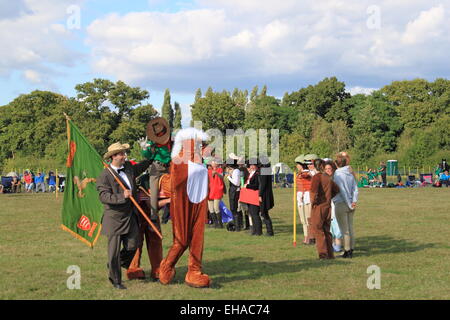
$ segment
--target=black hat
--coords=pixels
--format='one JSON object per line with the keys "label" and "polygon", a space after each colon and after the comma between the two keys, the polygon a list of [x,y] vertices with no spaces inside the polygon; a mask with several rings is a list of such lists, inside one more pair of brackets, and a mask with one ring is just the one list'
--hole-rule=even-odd
{"label": "black hat", "polygon": [[262,166],[261,165],[261,164],[258,158],[254,157],[252,158],[251,158],[246,162],[246,166],[249,167],[251,165],[256,165],[258,167]]}
{"label": "black hat", "polygon": [[260,156],[259,158],[260,166],[263,167],[271,167],[270,159],[266,156]]}
{"label": "black hat", "polygon": [[226,161],[226,166],[232,168],[237,168],[239,167],[238,163],[238,160],[236,159],[228,158]]}

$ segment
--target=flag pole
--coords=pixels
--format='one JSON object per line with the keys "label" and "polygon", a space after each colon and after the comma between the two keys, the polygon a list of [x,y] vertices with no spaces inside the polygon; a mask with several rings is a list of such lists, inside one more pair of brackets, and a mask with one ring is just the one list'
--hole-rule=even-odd
{"label": "flag pole", "polygon": [[296,200],[296,181],[295,170],[294,173],[294,185],[293,205],[293,244],[295,248],[296,246],[296,207],[297,209]]}
{"label": "flag pole", "polygon": [[[131,194],[130,199],[141,214],[146,220],[158,236],[162,239],[162,236],[158,229],[156,227],[147,216],[143,210],[139,205],[132,195]],[[107,163],[103,162],[103,165],[107,168],[111,175],[115,178],[116,182],[120,185],[123,190],[127,190],[123,184],[118,178],[111,170],[111,169]]]}
{"label": "flag pole", "polygon": [[56,199],[58,199],[58,196],[59,182],[58,169],[54,170],[56,171],[55,181],[56,185],[55,192]]}

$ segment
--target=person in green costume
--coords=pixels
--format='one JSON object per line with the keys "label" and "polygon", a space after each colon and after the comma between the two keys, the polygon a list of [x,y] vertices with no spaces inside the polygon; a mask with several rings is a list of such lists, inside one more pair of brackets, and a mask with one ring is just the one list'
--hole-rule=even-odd
{"label": "person in green costume", "polygon": [[[153,222],[158,220],[158,211],[159,181],[162,175],[169,173],[171,158],[172,141],[171,140],[171,129],[166,119],[158,117],[148,122],[146,130],[147,139],[141,139],[139,143],[142,149],[141,153],[147,160],[154,160],[149,170],[150,200],[149,206],[151,209],[151,214],[150,218]],[[146,142],[148,138],[150,141]]]}

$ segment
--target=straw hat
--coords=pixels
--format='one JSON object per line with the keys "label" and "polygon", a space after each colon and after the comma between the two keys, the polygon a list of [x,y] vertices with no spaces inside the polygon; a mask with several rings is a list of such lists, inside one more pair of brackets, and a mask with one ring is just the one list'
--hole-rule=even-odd
{"label": "straw hat", "polygon": [[111,157],[111,156],[120,152],[123,152],[131,148],[129,144],[121,144],[120,142],[116,142],[108,147],[108,149],[107,153],[104,154],[104,159],[107,159]]}
{"label": "straw hat", "polygon": [[158,144],[166,144],[169,140],[171,136],[170,127],[166,119],[161,117],[158,117],[153,119],[147,123],[146,132],[148,139]]}
{"label": "straw hat", "polygon": [[303,154],[299,155],[299,156],[295,158],[295,162],[298,163],[304,163],[305,161],[304,157],[305,158],[304,154]]}
{"label": "straw hat", "polygon": [[315,154],[307,154],[306,156],[305,154],[304,160],[307,160],[312,161],[317,159],[321,159]]}

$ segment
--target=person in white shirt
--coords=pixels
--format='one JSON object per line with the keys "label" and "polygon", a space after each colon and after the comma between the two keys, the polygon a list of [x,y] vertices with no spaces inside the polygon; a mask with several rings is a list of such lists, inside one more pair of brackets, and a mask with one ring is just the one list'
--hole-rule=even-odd
{"label": "person in white shirt", "polygon": [[230,208],[229,208],[233,215],[233,219],[235,226],[235,231],[240,231],[243,223],[243,219],[242,212],[238,212],[238,206],[240,191],[241,176],[241,172],[237,163],[237,159],[231,159],[231,158],[226,161],[227,169],[227,178],[229,182],[229,200]]}

